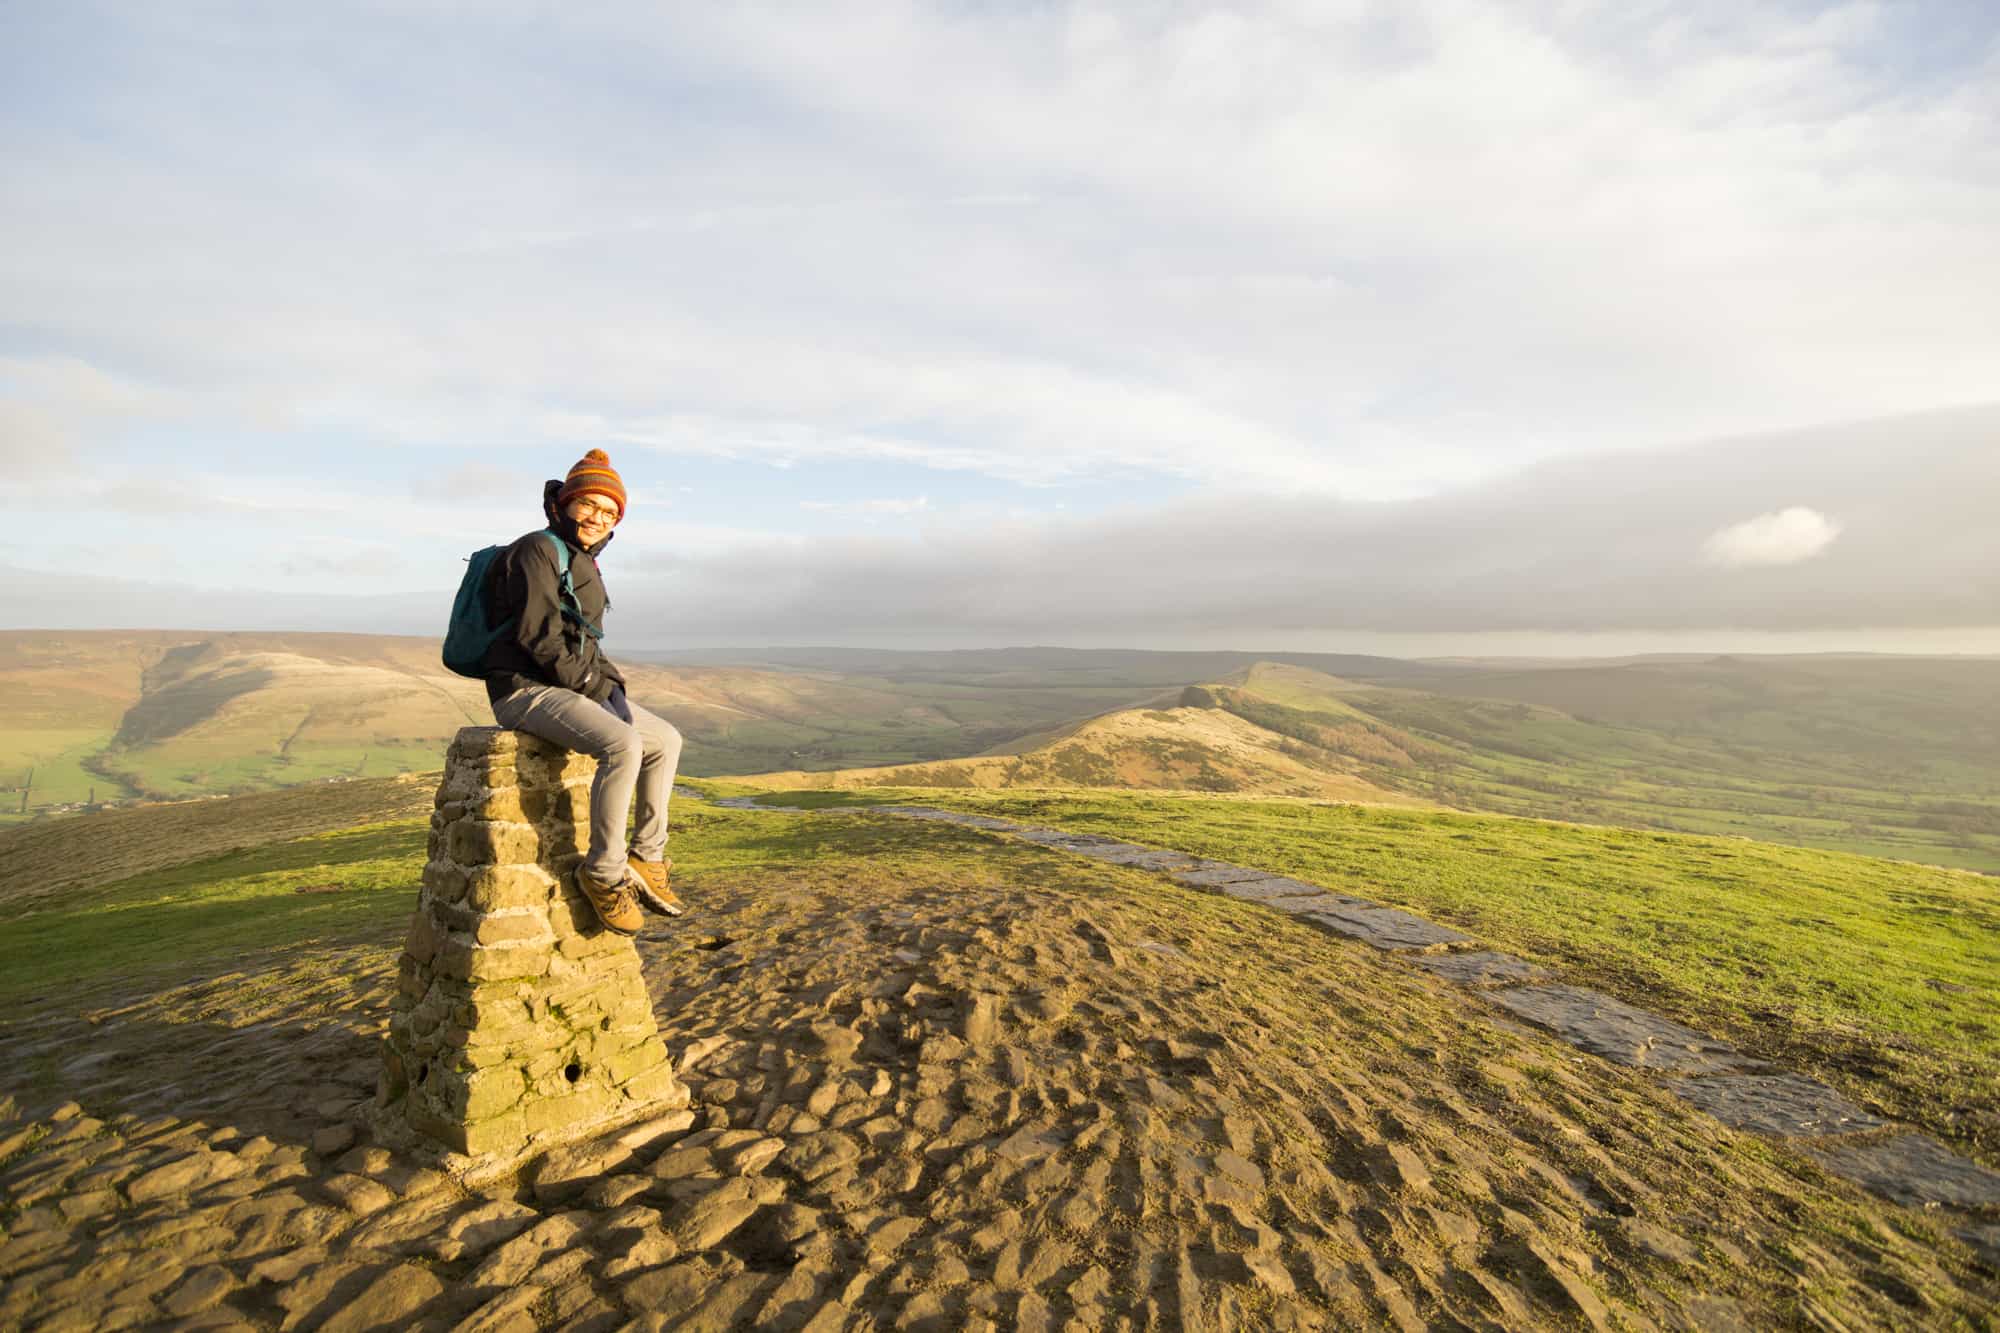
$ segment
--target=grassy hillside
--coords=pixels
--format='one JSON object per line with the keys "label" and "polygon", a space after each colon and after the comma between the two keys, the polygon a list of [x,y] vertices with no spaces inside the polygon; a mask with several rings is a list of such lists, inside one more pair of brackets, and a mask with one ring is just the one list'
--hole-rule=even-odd
{"label": "grassy hillside", "polygon": [[[1931,674],[1911,666],[1911,679],[1930,679],[1929,690],[1885,694],[1869,682],[1900,671],[1889,666],[1841,691],[1823,683],[1845,669],[1832,663],[1801,673],[1820,693],[1797,692],[1795,705],[1773,684],[1736,731],[1731,710],[1712,700],[1706,713],[1690,702],[1713,664],[1691,663],[1660,667],[1535,672],[1516,678],[1516,691],[1564,699],[1566,678],[1575,676],[1574,698],[1602,706],[1619,698],[1627,716],[1649,715],[1660,729],[1563,712],[1545,703],[1359,684],[1278,665],[1259,665],[1237,680],[1203,691],[1203,702],[1357,760],[1368,780],[1455,806],[1610,824],[1724,834],[2000,872],[2000,736],[1984,750],[1993,721],[1978,714],[1993,673],[1982,664],[1930,664],[1980,668]],[[1737,670],[1723,666],[1722,678],[1737,681],[1734,708],[1751,694]],[[1944,735],[1955,716],[1971,741]],[[1853,716],[1842,726],[1832,722],[1843,699]]]}
{"label": "grassy hillside", "polygon": [[1125,681],[1038,682],[1024,679],[902,678],[746,667],[654,667],[626,666],[635,697],[679,726],[688,742],[682,767],[691,774],[784,770],[818,770],[932,761],[974,754],[1077,718],[1130,704],[1154,692],[1153,685]]}
{"label": "grassy hillside", "polygon": [[[0,725],[0,825],[97,800],[170,799],[271,789],[331,778],[365,778],[433,768],[457,727],[491,722],[482,684],[443,671],[434,640],[357,634],[0,633],[0,681],[13,705]],[[633,697],[677,724],[687,740],[682,769],[690,774],[922,762],[978,753],[1014,738],[1132,703],[1156,691],[1156,672],[1072,672],[1045,679],[1016,670],[902,677],[744,666],[669,667],[624,662]]]}
{"label": "grassy hillside", "polygon": [[[626,664],[635,697],[682,728],[686,774],[771,772],[779,785],[1141,786],[1428,803],[1590,822],[1742,836],[2000,872],[2000,661],[1845,657],[1648,659],[1594,664],[1427,663],[1307,654],[1261,664],[1242,654],[1016,649],[950,653],[790,650],[745,665]],[[84,800],[205,795],[432,768],[456,727],[490,719],[480,685],[443,673],[429,639],[347,635],[105,634],[0,634],[0,680],[13,706],[0,724],[0,824]]]}
{"label": "grassy hillside", "polygon": [[832,773],[790,772],[755,776],[754,784],[765,789],[825,788],[834,790],[894,786],[959,787],[993,789],[1125,788],[1258,793],[1318,799],[1423,804],[1419,800],[1356,776],[1354,764],[1327,763],[1287,738],[1222,710],[1193,707],[1128,709],[1035,737],[1021,753],[982,756],[930,764],[844,770]]}

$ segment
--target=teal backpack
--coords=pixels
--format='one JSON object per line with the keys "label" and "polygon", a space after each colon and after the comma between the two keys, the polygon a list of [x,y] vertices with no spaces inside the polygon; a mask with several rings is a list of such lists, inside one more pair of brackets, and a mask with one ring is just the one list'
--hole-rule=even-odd
{"label": "teal backpack", "polygon": [[[518,617],[496,619],[491,603],[493,566],[509,547],[491,545],[472,554],[453,603],[442,652],[442,663],[456,674],[484,680],[487,673],[483,665],[490,647],[514,626]],[[545,531],[540,533],[554,545],[560,577],[560,594],[565,617],[573,621],[592,639],[602,639],[602,630],[585,617],[573,586],[568,545],[554,533]]]}

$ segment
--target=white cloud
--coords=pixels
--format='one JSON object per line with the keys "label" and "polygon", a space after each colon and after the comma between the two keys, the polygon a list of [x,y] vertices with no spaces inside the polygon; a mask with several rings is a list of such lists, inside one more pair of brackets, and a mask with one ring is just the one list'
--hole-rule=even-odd
{"label": "white cloud", "polygon": [[1651,6],[1403,0],[1343,4],[935,6],[852,0],[821,5],[598,6],[548,22],[527,7],[492,25],[437,6],[307,9],[222,3],[183,23],[118,6],[43,25],[12,59],[57,69],[0,137],[12,170],[39,183],[0,209],[0,303],[48,349],[193,395],[205,424],[253,422],[389,446],[451,447],[570,434],[786,464],[855,458],[1037,481],[1141,471],[1214,483],[1409,496],[1541,457],[1957,402],[1990,396],[2000,298],[1999,43],[1912,78],[1881,58],[1927,8],[1758,1]]}
{"label": "white cloud", "polygon": [[1728,568],[1761,567],[1796,565],[1824,554],[1840,534],[1840,525],[1814,509],[1794,506],[1755,517],[1714,532],[1703,544],[1702,553],[1707,563]]}

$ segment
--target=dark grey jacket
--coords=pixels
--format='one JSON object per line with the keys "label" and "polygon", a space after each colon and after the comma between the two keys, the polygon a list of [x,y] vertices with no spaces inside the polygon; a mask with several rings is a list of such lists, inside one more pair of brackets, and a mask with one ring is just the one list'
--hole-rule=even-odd
{"label": "dark grey jacket", "polygon": [[497,640],[485,659],[487,691],[492,702],[528,685],[547,684],[574,690],[600,703],[625,682],[621,673],[600,651],[599,644],[563,613],[556,553],[544,532],[553,532],[569,547],[572,583],[583,614],[601,629],[609,602],[595,558],[612,539],[609,534],[592,548],[580,544],[574,522],[559,514],[553,500],[562,483],[552,480],[545,485],[544,508],[551,521],[546,529],[522,535],[493,565],[489,604],[498,617],[518,616],[513,633]]}

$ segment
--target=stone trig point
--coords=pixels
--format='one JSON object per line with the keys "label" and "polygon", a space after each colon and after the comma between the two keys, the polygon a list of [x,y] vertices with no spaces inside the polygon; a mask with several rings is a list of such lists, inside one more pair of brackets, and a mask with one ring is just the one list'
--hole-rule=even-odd
{"label": "stone trig point", "polygon": [[593,761],[516,731],[468,726],[453,741],[437,798],[421,892],[401,962],[377,1100],[384,1114],[453,1152],[479,1158],[515,1158],[653,1111],[683,1107],[690,1096],[676,1078],[656,1026],[632,941],[603,929],[570,874],[587,842]]}

